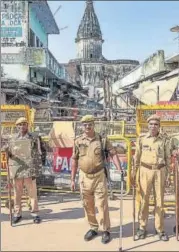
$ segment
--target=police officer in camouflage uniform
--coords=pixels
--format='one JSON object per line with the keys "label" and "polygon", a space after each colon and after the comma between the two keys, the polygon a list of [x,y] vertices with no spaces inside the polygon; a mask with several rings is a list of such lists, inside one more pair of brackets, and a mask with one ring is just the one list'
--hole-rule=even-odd
{"label": "police officer in camouflage uniform", "polygon": [[25,185],[26,188],[31,201],[31,214],[33,218],[34,223],[38,224],[41,220],[39,216],[39,213],[37,196],[36,177],[39,176],[42,168],[41,154],[40,143],[38,137],[34,137],[33,134],[28,131],[28,123],[25,117],[21,117],[16,121],[16,125],[18,129],[18,134],[12,136],[9,141],[8,146],[6,150],[9,158],[9,165],[10,175],[13,180],[14,192],[14,214],[13,223],[16,224],[21,220],[22,216],[21,202],[21,198],[23,194],[23,189]]}
{"label": "police officer in camouflage uniform", "polygon": [[160,129],[160,118],[156,115],[152,115],[147,119],[149,132],[140,136],[137,140],[135,158],[135,173],[139,168],[139,181],[141,197],[140,207],[139,214],[139,228],[137,232],[138,239],[144,239],[146,236],[146,228],[148,220],[149,200],[150,193],[152,188],[154,188],[155,204],[155,226],[156,232],[159,236],[160,240],[164,241],[168,241],[168,237],[164,230],[164,213],[163,209],[164,205],[164,196],[165,184],[169,176],[169,172],[171,160],[170,148],[169,143],[169,139],[163,134],[159,133]]}
{"label": "police officer in camouflage uniform", "polygon": [[85,241],[89,241],[93,239],[97,234],[99,226],[95,214],[95,201],[97,206],[99,214],[99,222],[102,227],[102,243],[108,243],[110,240],[110,222],[108,204],[108,191],[107,180],[104,167],[105,167],[103,152],[104,148],[113,158],[114,164],[116,165],[117,169],[121,171],[121,167],[118,158],[114,149],[110,143],[106,138],[102,139],[100,135],[94,131],[94,117],[90,115],[85,115],[81,120],[83,126],[84,134],[76,138],[75,141],[73,150],[72,161],[71,187],[73,191],[75,188],[75,177],[78,167],[80,168],[80,172],[79,177],[81,194],[86,217],[90,226],[90,230],[86,233],[84,237]]}

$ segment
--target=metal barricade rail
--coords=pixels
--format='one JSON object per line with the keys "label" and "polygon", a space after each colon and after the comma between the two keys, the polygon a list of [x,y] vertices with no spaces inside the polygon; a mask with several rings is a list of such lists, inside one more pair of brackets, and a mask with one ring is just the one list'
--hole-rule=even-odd
{"label": "metal barricade rail", "polygon": [[[37,179],[38,188],[40,192],[53,192],[55,191],[61,193],[70,193],[71,171],[70,162],[72,152],[72,148],[59,148],[61,147],[53,148],[47,147],[48,150],[46,162],[45,166],[43,168],[43,175]],[[108,136],[108,138],[112,144],[121,146],[119,149],[121,148],[125,149],[126,155],[125,153],[121,157],[119,152],[119,159],[123,159],[122,163],[126,172],[125,183],[126,187],[124,191],[125,195],[129,194],[131,185],[130,184],[131,159],[131,145],[130,141],[126,138],[119,135]],[[108,160],[110,165],[109,166],[110,176],[113,187],[113,191],[117,193],[119,192],[119,186],[118,179],[119,173],[115,167],[111,160]],[[79,188],[77,183],[77,188],[76,193],[79,193]],[[124,148],[122,147],[123,144],[127,146]],[[46,138],[46,143],[48,146],[48,141]],[[78,173],[77,175],[77,181],[78,183]],[[51,140],[53,139],[48,139]],[[55,163],[55,168],[54,166]]]}

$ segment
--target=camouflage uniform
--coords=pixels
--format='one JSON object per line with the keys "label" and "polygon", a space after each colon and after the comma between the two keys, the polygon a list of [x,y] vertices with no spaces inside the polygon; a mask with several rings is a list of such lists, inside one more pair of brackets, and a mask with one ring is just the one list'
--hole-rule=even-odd
{"label": "camouflage uniform", "polygon": [[[140,136],[137,140],[135,158],[135,166],[136,170],[138,170],[140,190],[140,198],[139,221],[139,232],[140,237],[140,233],[145,237],[146,228],[148,220],[149,198],[152,187],[154,189],[155,205],[155,227],[158,234],[164,234],[164,213],[163,209],[164,205],[164,193],[166,177],[169,171],[171,159],[169,144],[169,139],[165,136],[159,133],[156,137],[152,137],[149,132]],[[157,120],[160,124],[160,119],[156,116],[152,116],[148,118],[148,122],[152,120]]]}
{"label": "camouflage uniform", "polygon": [[[32,216],[37,217],[39,211],[38,206],[37,195],[36,178],[41,174],[42,166],[41,157],[39,153],[39,145],[38,138],[34,137],[32,133],[27,132],[23,137],[20,133],[11,137],[9,141],[8,148],[9,164],[10,176],[13,180],[14,188],[14,203],[15,207],[14,212],[14,218],[21,218],[22,213],[21,204],[21,198],[23,194],[24,184],[26,188],[31,201],[31,212]],[[16,125],[22,123],[27,122],[25,118],[20,118],[16,123]]]}

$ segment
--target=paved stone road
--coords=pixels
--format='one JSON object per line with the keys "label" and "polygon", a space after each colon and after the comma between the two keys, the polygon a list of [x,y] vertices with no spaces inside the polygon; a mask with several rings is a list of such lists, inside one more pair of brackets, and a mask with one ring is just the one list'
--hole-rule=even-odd
{"label": "paved stone road", "polygon": [[[102,244],[100,234],[97,238],[90,242],[86,242],[83,240],[83,236],[88,229],[88,226],[84,218],[84,214],[80,200],[61,203],[53,202],[46,202],[42,199],[40,202],[40,208],[43,221],[40,225],[33,224],[28,212],[27,209],[24,209],[24,219],[14,227],[10,227],[8,219],[8,210],[3,208],[2,207],[1,218],[2,221],[1,226],[2,233],[1,238],[2,245],[1,247],[2,251],[119,251],[119,228],[120,204],[119,200],[114,201],[110,201],[110,212],[112,228],[111,230],[112,234],[112,240],[109,244],[105,245]],[[152,216],[150,216],[148,231],[148,237],[144,240],[134,242],[132,238],[132,200],[124,200],[123,241],[123,249],[126,251],[179,251],[179,243],[173,235],[172,228],[175,222],[173,215],[167,215],[165,220],[166,224],[166,230],[171,238],[170,241],[165,243],[158,240],[158,237],[154,236],[154,221]]]}

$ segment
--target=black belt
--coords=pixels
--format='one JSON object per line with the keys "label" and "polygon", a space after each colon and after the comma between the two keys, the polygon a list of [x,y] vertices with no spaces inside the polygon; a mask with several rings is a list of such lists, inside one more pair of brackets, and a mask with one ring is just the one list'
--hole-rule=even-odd
{"label": "black belt", "polygon": [[141,162],[141,166],[142,166],[151,170],[159,170],[164,167],[165,167],[165,164],[151,165]]}

